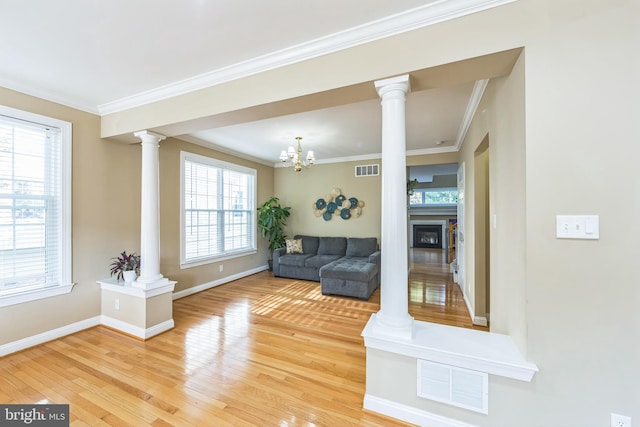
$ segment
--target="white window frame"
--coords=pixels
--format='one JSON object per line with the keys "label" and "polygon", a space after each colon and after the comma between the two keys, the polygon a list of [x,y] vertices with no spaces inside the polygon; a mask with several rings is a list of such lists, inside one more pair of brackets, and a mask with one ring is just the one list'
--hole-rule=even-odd
{"label": "white window frame", "polygon": [[[180,263],[180,268],[184,269],[257,253],[257,214],[256,210],[257,192],[257,170],[232,163],[184,151],[181,151],[180,164]],[[186,223],[185,212],[185,162],[188,161],[199,163],[210,166],[251,175],[253,178],[251,193],[251,199],[249,202],[248,210],[252,211],[251,228],[251,237],[248,248],[244,249],[228,252],[217,255],[202,257],[192,260],[186,259],[186,240],[185,229]]]}
{"label": "white window frame", "polygon": [[64,294],[71,292],[74,285],[72,281],[72,249],[71,222],[72,205],[71,201],[72,193],[71,177],[72,163],[72,123],[53,118],[0,105],[0,115],[15,119],[32,122],[61,129],[60,142],[60,181],[61,185],[60,204],[61,209],[58,226],[59,236],[58,260],[59,264],[59,283],[53,286],[49,286],[32,289],[17,289],[13,292],[0,294],[0,307],[13,305]]}
{"label": "white window frame", "polygon": [[[433,192],[458,191],[458,188],[454,187],[443,187],[441,188],[418,188],[414,189],[414,192],[418,192],[422,193],[429,192]],[[439,204],[427,203],[420,204],[410,204],[410,208],[438,207],[446,207],[457,206],[457,203],[443,203]]]}

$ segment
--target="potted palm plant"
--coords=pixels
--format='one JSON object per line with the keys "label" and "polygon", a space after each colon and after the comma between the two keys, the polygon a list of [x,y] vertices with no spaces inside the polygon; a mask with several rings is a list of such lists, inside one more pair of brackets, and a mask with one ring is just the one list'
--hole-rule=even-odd
{"label": "potted palm plant", "polygon": [[117,275],[116,276],[118,280],[123,280],[126,282],[134,282],[139,272],[140,262],[140,256],[135,253],[128,254],[124,250],[118,257],[114,257],[110,267],[111,276]]}
{"label": "potted palm plant", "polygon": [[[269,248],[271,255],[274,250],[285,246],[286,242],[286,237],[283,228],[286,224],[286,220],[290,215],[290,207],[282,207],[278,197],[273,196],[258,208],[258,226],[262,237],[268,237],[269,241]],[[272,267],[272,259],[270,255],[269,263],[270,271]]]}

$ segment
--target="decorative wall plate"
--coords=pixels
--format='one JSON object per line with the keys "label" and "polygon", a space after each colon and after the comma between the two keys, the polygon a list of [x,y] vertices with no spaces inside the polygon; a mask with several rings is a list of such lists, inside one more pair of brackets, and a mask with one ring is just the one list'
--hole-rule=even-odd
{"label": "decorative wall plate", "polygon": [[364,201],[360,200],[355,197],[348,198],[344,196],[339,188],[333,188],[330,194],[326,195],[322,198],[318,198],[312,205],[314,213],[317,217],[321,217],[326,221],[331,220],[333,216],[338,216],[344,220],[347,220],[353,217],[359,217],[362,213],[362,209],[365,205]]}

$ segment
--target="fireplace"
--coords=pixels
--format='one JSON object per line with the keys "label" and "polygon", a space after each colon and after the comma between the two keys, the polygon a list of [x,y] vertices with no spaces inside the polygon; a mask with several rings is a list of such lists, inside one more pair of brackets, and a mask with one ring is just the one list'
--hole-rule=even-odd
{"label": "fireplace", "polygon": [[413,224],[413,247],[422,248],[436,248],[443,249],[442,238],[442,226],[438,225],[433,225]]}

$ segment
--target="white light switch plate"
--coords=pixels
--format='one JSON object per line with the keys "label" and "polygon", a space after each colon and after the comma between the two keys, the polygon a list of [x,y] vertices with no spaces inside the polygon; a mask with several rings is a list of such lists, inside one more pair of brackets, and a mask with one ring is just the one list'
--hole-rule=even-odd
{"label": "white light switch plate", "polygon": [[577,239],[599,239],[599,215],[557,215],[556,228],[556,238]]}

